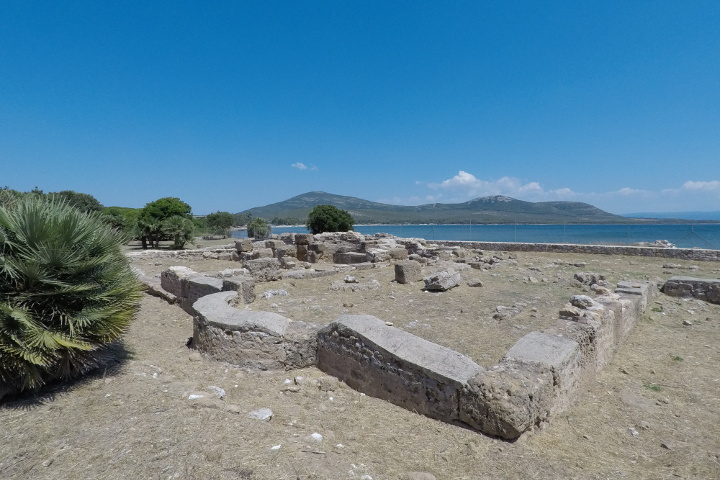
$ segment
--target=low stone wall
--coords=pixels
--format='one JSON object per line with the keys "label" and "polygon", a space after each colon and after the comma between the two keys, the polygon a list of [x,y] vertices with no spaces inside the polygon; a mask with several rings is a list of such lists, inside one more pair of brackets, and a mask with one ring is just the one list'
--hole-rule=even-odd
{"label": "low stone wall", "polygon": [[715,304],[720,304],[720,279],[705,279],[692,277],[678,276],[673,276],[663,285],[663,293],[669,296],[680,297],[692,297]]}
{"label": "low stone wall", "polygon": [[468,249],[503,251],[541,252],[554,253],[572,253],[655,257],[699,261],[720,261],[720,250],[676,248],[667,248],[632,246],[617,246],[570,244],[523,243],[511,242],[484,242],[462,241],[447,241],[439,240],[431,242],[434,244],[448,246],[459,246]]}
{"label": "low stone wall", "polygon": [[277,313],[239,309],[232,306],[237,300],[238,292],[221,292],[202,297],[194,303],[193,334],[193,347],[217,360],[231,363],[243,367],[265,370],[301,368],[316,365],[317,336],[318,326],[301,322],[293,322]]}
{"label": "low stone wall", "polygon": [[193,304],[199,299],[205,296],[224,291],[235,291],[240,293],[238,299],[244,303],[251,303],[254,299],[254,278],[247,276],[236,276],[224,279],[202,275],[187,267],[173,266],[161,273],[160,284],[163,290],[172,294],[181,308],[190,314],[194,314]]}
{"label": "low stone wall", "polygon": [[334,322],[321,330],[318,335],[318,368],[339,378],[355,389],[433,418],[448,422],[454,422],[460,419],[459,405],[462,391],[468,381],[483,369],[469,358],[448,348],[438,345],[386,324],[378,318],[367,315],[343,315]]}
{"label": "low stone wall", "polygon": [[451,423],[461,422],[490,435],[513,439],[568,408],[576,397],[579,386],[595,377],[596,373],[611,361],[615,349],[628,335],[653,292],[658,288],[650,282],[621,282],[615,294],[593,300],[586,297],[584,309],[576,308],[577,316],[558,320],[556,327],[547,332],[532,332],[520,339],[497,365],[484,369],[459,353],[397,329],[372,316],[344,315],[318,333],[318,368],[342,379],[351,387],[411,410]]}
{"label": "low stone wall", "polygon": [[194,249],[182,250],[153,250],[153,249],[128,252],[126,255],[130,258],[145,258],[149,259],[156,258],[185,258],[194,259],[239,260],[234,244],[228,246],[217,248]]}

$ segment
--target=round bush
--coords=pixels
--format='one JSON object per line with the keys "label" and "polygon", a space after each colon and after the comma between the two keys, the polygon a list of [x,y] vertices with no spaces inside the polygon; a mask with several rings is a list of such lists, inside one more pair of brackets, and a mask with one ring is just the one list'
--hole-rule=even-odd
{"label": "round bush", "polygon": [[331,205],[318,205],[313,208],[308,215],[306,226],[313,234],[328,232],[345,232],[353,230],[354,220],[348,212]]}
{"label": "round bush", "polygon": [[96,366],[103,347],[115,340],[125,331],[139,306],[141,288],[121,248],[126,239],[122,233],[109,227],[100,214],[82,212],[57,199],[47,199],[30,195],[18,201],[0,208],[0,384],[15,390],[36,389],[54,378],[69,378]]}

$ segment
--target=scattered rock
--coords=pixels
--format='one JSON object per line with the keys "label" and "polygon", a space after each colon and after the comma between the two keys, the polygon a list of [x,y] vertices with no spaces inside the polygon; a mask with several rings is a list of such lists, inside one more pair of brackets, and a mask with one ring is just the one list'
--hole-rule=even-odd
{"label": "scattered rock", "polygon": [[425,285],[424,289],[430,291],[446,291],[459,285],[461,278],[461,274],[452,270],[442,271],[428,277],[424,278]]}
{"label": "scattered rock", "polygon": [[425,472],[406,472],[400,476],[400,480],[436,480],[436,478],[433,474]]}
{"label": "scattered rock", "polygon": [[683,320],[682,324],[685,326],[692,326],[693,324],[692,322],[686,319],[684,320]]}
{"label": "scattered rock", "polygon": [[340,383],[337,378],[329,376],[322,376],[317,379],[317,383],[318,387],[321,391],[328,392],[335,391]]}
{"label": "scattered rock", "polygon": [[225,390],[219,387],[215,386],[209,386],[208,389],[212,391],[219,399],[224,399],[224,398],[226,394]]}
{"label": "scattered rock", "polygon": [[482,281],[477,279],[473,279],[475,280],[469,280],[466,284],[470,287],[482,287],[484,286]]}
{"label": "scattered rock", "polygon": [[661,443],[661,447],[664,448],[668,450],[673,450],[674,448],[674,444],[671,442],[667,442],[667,441]]}
{"label": "scattered rock", "polygon": [[262,296],[265,300],[271,298],[275,296],[289,296],[289,293],[284,289],[272,289],[274,290],[269,290],[263,293]]}
{"label": "scattered rock", "polygon": [[260,408],[262,409],[255,410],[248,413],[248,417],[259,420],[267,422],[271,420],[274,414],[272,410],[268,408]]}
{"label": "scattered rock", "polygon": [[347,276],[345,276],[344,281],[346,283],[359,283],[356,277],[349,275]]}
{"label": "scattered rock", "polygon": [[316,433],[312,433],[310,436],[311,439],[317,442],[322,442],[323,438],[323,437],[320,433],[314,432]]}
{"label": "scattered rock", "polygon": [[581,309],[592,310],[597,310],[603,307],[597,303],[590,297],[586,295],[573,295],[571,298],[571,306],[577,307]]}
{"label": "scattered rock", "polygon": [[202,356],[200,352],[196,351],[195,351],[191,353],[190,353],[188,357],[189,360],[192,361],[202,361]]}
{"label": "scattered rock", "polygon": [[578,308],[572,305],[568,305],[560,310],[559,313],[560,317],[562,318],[579,319],[582,315],[582,311]]}

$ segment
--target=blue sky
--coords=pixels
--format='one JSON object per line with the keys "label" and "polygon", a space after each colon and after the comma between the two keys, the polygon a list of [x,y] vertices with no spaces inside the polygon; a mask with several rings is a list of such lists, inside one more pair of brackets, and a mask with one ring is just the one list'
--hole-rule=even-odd
{"label": "blue sky", "polygon": [[529,201],[568,200],[587,202],[612,212],[720,210],[720,1],[445,2],[399,1],[234,2],[133,1],[43,2],[7,0],[0,5],[0,184],[19,190],[72,190],[92,194],[103,204],[136,207],[165,196],[181,197],[199,215],[219,210],[236,212],[316,190],[405,205],[462,201],[481,196],[501,194]]}

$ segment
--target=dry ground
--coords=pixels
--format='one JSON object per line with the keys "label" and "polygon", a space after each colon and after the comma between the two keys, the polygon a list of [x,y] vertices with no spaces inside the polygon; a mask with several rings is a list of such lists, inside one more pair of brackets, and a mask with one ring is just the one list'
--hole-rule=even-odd
{"label": "dry ground", "polygon": [[[315,368],[289,372],[251,372],[193,355],[184,344],[192,333],[192,317],[154,297],[144,297],[138,317],[126,336],[115,367],[71,384],[54,386],[40,396],[17,399],[0,406],[0,479],[184,478],[241,479],[395,479],[410,471],[431,472],[437,479],[604,478],[720,478],[720,305],[658,296],[606,369],[581,394],[576,404],[565,414],[552,419],[546,427],[510,444],[463,428],[434,421],[334,383]],[[570,296],[584,290],[572,277],[577,270],[604,273],[611,282],[681,274],[720,278],[720,264],[672,261],[698,270],[663,269],[668,260],[605,256],[517,253],[514,260],[487,272],[467,271],[465,276],[482,280],[484,287],[461,286],[442,294],[423,293],[420,284],[397,285],[391,267],[354,272],[361,285],[377,279],[381,288],[359,292],[331,291],[331,283],[344,280],[343,274],[311,280],[288,280],[256,285],[256,293],[284,287],[290,296],[259,299],[251,308],[276,310],[293,319],[326,324],[342,312],[373,314],[411,332],[460,351],[486,366],[496,362],[518,337],[547,325]],[[200,261],[183,263],[198,271],[213,272],[238,265],[230,262]],[[494,320],[495,306],[511,306],[520,302],[526,305],[515,318]],[[180,262],[140,260],[137,266],[151,274]],[[247,416],[250,411],[265,407],[272,409],[274,417],[267,423]],[[226,390],[225,400],[212,400],[211,385]],[[205,394],[208,399],[188,400],[193,393]],[[311,438],[312,433],[322,434],[322,441]]]}

